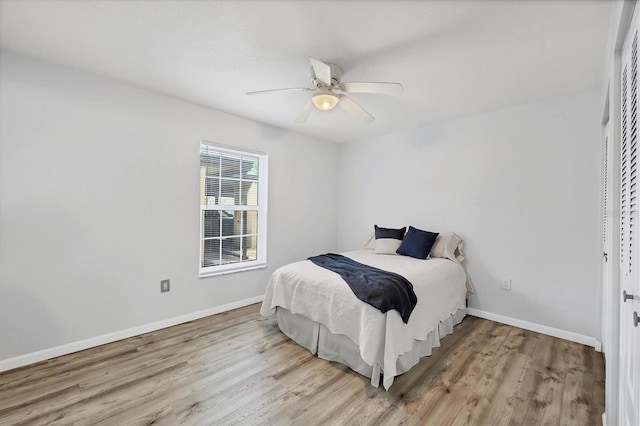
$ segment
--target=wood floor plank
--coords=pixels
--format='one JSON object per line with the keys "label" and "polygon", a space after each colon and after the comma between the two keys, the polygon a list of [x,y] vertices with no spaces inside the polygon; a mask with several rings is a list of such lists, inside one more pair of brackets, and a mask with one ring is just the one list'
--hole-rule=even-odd
{"label": "wood floor plank", "polygon": [[420,384],[409,391],[410,397],[407,401],[407,411],[412,413],[408,421],[415,424],[424,424],[428,419],[440,424],[450,424],[462,408],[470,391],[470,386],[474,385],[493,359],[512,328],[505,325],[491,322],[485,322],[481,332],[469,334],[465,340],[444,360],[440,364],[445,367],[436,377],[434,382],[427,386],[427,382]]}
{"label": "wood floor plank", "polygon": [[589,418],[589,422],[592,418],[600,416],[604,410],[605,392],[605,369],[604,360],[602,354],[589,347],[580,345],[581,349],[585,353],[585,357],[588,361],[587,366],[587,375],[591,376],[592,381],[585,384],[585,388],[591,386],[592,389],[587,398],[589,406],[588,410],[590,415]]}
{"label": "wood floor plank", "polygon": [[279,420],[274,424],[283,424],[283,419],[290,414],[291,406],[302,405],[300,401],[304,398],[308,398],[330,384],[337,377],[346,371],[342,366],[315,358],[309,351],[291,342],[290,352],[294,354],[301,352],[308,356],[307,361],[291,368],[271,375],[276,380],[288,391],[284,394],[272,399],[269,406],[264,406],[249,413],[237,417],[231,424],[273,424],[274,419]]}
{"label": "wood floor plank", "polygon": [[157,394],[155,398],[148,399],[144,402],[137,401],[135,409],[131,409],[123,410],[117,413],[113,413],[107,417],[99,421],[93,421],[91,426],[138,425],[164,425],[171,426],[180,424],[171,406],[166,401],[184,397],[188,392],[188,388],[184,386],[180,387],[171,386],[167,391]]}
{"label": "wood floor plank", "polygon": [[347,367],[340,365],[335,365],[333,369],[327,371],[328,374],[321,377],[316,388],[315,392],[307,392],[298,399],[299,404],[293,407],[289,406],[277,413],[277,417],[285,424],[297,424],[299,418],[305,415],[308,410],[316,408],[322,404],[328,411],[333,406],[326,403],[330,401],[334,403],[336,402],[329,398],[332,393],[352,380],[355,373],[351,372]]}
{"label": "wood floor plank", "polygon": [[68,377],[84,368],[107,362],[108,360],[116,359],[119,363],[123,355],[134,354],[137,352],[135,347],[127,343],[119,342],[117,345],[106,345],[97,347],[56,358],[6,372],[1,374],[3,379],[0,383],[0,392],[25,392],[42,386],[45,379],[56,382],[64,377]]}
{"label": "wood floor plank", "polygon": [[500,419],[509,418],[514,406],[509,401],[512,390],[504,384],[516,382],[527,365],[528,358],[517,350],[524,339],[524,335],[519,333],[516,329],[510,329],[500,348],[489,362],[481,377],[472,387],[460,410],[451,423],[457,425],[489,424],[494,425],[499,423]]}
{"label": "wood floor plank", "polygon": [[604,405],[604,367],[602,355],[589,347],[482,319],[469,316],[427,356],[408,372],[396,378],[390,391],[371,387],[370,380],[340,364],[319,359],[281,334],[274,318],[261,318],[258,304],[246,307],[72,354],[0,374],[0,425],[148,425],[257,424],[266,425],[330,424],[335,425],[440,424],[543,425],[600,424]]}
{"label": "wood floor plank", "polygon": [[[323,399],[333,401],[333,403],[330,407],[323,404],[312,404],[305,410],[304,414],[297,417],[296,420],[303,424],[329,424],[335,421],[341,412],[343,412],[354,403],[354,401],[361,392],[363,388],[363,381],[358,377],[356,373],[349,372],[348,379],[343,382],[340,386],[335,386],[327,387],[328,392],[322,396]],[[367,413],[373,413],[370,408]]]}
{"label": "wood floor plank", "polygon": [[560,419],[561,423],[570,424],[586,424],[594,412],[591,401],[594,396],[594,376],[590,374],[591,364],[590,354],[582,350],[583,348],[571,345],[567,345],[567,363],[566,374],[563,385],[562,409],[560,413]]}
{"label": "wood floor plank", "polygon": [[[467,317],[463,322],[456,327],[455,333],[443,339],[439,348],[434,348],[432,355],[421,360],[417,365],[412,368],[412,374],[405,374],[396,378],[389,392],[400,403],[410,403],[421,396],[423,391],[432,387],[437,381],[442,373],[448,370],[452,358],[474,356],[477,348],[485,338],[482,334],[488,331],[497,324],[471,317]],[[463,368],[468,368],[468,364],[463,362]]]}
{"label": "wood floor plank", "polygon": [[274,372],[289,368],[294,365],[312,357],[310,353],[301,353],[295,357],[286,356],[281,352],[269,358],[262,356],[260,362],[255,362],[250,359],[229,369],[223,369],[211,375],[204,380],[192,386],[193,391],[185,398],[177,401],[172,405],[178,419],[186,423],[192,423],[194,418],[196,419],[207,415],[207,410],[215,411],[224,401],[227,396],[239,388],[243,388],[250,384],[268,377]]}
{"label": "wood floor plank", "polygon": [[[116,387],[107,390],[103,393],[93,395],[87,398],[82,396],[74,403],[59,410],[53,411],[37,418],[27,420],[24,424],[64,425],[69,424],[94,424],[127,410],[133,410],[139,405],[153,398],[162,393],[164,388],[180,380],[185,380],[190,367],[185,363],[180,363],[152,373],[147,376],[137,377]],[[12,424],[21,425],[20,421]]]}
{"label": "wood floor plank", "polygon": [[517,424],[557,424],[562,406],[562,392],[565,378],[567,345],[576,345],[570,342],[548,336],[540,336],[540,342],[532,356],[529,366],[523,373],[516,388],[513,414],[509,422]]}

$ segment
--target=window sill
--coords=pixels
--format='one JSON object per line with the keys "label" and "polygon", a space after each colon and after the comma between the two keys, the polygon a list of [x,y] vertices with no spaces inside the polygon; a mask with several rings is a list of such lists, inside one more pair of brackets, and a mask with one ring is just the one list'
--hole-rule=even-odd
{"label": "window sill", "polygon": [[267,267],[266,262],[262,262],[258,263],[257,262],[250,265],[245,265],[241,266],[237,265],[230,265],[228,268],[222,267],[219,269],[214,270],[202,271],[199,272],[199,278],[205,278],[215,276],[248,271],[259,269],[263,269]]}

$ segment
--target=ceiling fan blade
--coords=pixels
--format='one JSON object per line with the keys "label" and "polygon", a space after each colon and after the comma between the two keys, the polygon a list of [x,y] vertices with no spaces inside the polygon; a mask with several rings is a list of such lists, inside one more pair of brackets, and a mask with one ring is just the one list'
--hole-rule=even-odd
{"label": "ceiling fan blade", "polygon": [[248,95],[261,94],[274,92],[289,91],[311,91],[315,89],[305,88],[282,88],[280,89],[272,89],[256,91],[247,92],[244,94]]}
{"label": "ceiling fan blade", "polygon": [[347,111],[360,121],[364,123],[369,123],[374,121],[374,117],[371,115],[354,101],[350,98],[344,95],[338,94],[339,100],[338,105]]}
{"label": "ceiling fan blade", "polygon": [[402,95],[404,91],[403,87],[400,83],[378,82],[345,82],[340,84],[339,89],[345,92],[360,93],[371,93],[391,95]]}
{"label": "ceiling fan blade", "polygon": [[332,86],[331,70],[330,66],[316,59],[309,57],[311,63],[316,77],[322,82],[328,86]]}
{"label": "ceiling fan blade", "polygon": [[308,101],[303,108],[298,116],[295,121],[297,123],[301,123],[306,121],[308,117],[315,108],[315,107],[312,101]]}

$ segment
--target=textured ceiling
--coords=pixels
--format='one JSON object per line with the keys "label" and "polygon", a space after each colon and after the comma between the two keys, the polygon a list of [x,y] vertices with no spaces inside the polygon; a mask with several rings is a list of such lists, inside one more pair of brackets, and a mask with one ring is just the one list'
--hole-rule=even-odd
{"label": "textured ceiling", "polygon": [[[611,4],[607,1],[553,0],[483,1],[162,1],[127,0],[89,1],[71,0],[0,0],[0,47],[80,69],[269,124],[334,141],[348,141],[382,134],[427,123],[600,87]],[[293,123],[311,92],[291,92],[246,96],[247,91],[286,87],[310,87],[308,56],[340,65],[345,71],[343,80],[401,82],[406,90],[402,98],[368,94],[350,95],[377,119],[372,124],[362,125],[340,109],[313,113],[305,124]]]}

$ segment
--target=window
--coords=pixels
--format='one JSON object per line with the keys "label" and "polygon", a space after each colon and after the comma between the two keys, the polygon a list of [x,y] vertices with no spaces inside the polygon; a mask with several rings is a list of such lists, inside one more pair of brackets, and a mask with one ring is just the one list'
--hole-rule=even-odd
{"label": "window", "polygon": [[267,154],[232,149],[202,141],[200,150],[200,277],[258,268],[266,266]]}

